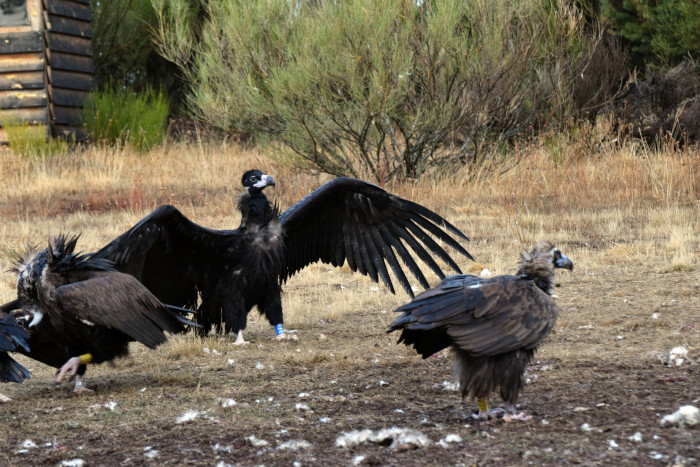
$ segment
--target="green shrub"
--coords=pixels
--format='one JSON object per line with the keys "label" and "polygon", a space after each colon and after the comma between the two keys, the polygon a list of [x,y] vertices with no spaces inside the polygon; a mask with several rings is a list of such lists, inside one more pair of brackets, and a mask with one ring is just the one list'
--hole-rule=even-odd
{"label": "green shrub", "polygon": [[638,64],[643,65],[653,65],[672,66],[688,58],[700,59],[700,2],[696,0],[625,0],[620,3],[604,0],[604,12],[620,35],[628,42]]}
{"label": "green shrub", "polygon": [[[334,174],[370,177],[380,181],[395,177],[416,177],[435,166],[480,162],[489,145],[508,140],[539,125],[562,125],[583,108],[590,110],[604,102],[609,93],[599,91],[605,78],[588,70],[589,60],[601,41],[585,33],[582,15],[565,0],[509,0],[431,1],[317,0],[313,1],[257,0],[210,1],[205,21],[185,0],[158,0],[160,52],[180,67],[190,86],[189,108],[196,117],[227,131],[247,131],[259,140],[283,146],[293,163]],[[584,81],[594,88],[581,88]]]}
{"label": "green shrub", "polygon": [[110,145],[115,144],[131,146],[139,150],[147,150],[162,142],[165,135],[166,125],[168,114],[168,103],[164,93],[147,87],[138,94],[124,86],[116,89],[109,85],[103,90],[92,93],[85,106],[87,128],[94,142]]}
{"label": "green shrub", "polygon": [[9,146],[13,153],[27,157],[49,157],[61,153],[67,152],[68,148],[68,142],[59,139],[49,138],[47,134],[47,130],[45,125],[34,125],[27,123],[21,123],[10,121],[2,121],[0,124],[5,131],[7,135]]}
{"label": "green shrub", "polygon": [[146,87],[163,88],[174,104],[181,95],[182,82],[176,68],[169,62],[159,55],[153,40],[158,18],[150,0],[92,0],[93,58],[97,88],[101,89],[112,83],[116,86],[126,86],[139,92]]}

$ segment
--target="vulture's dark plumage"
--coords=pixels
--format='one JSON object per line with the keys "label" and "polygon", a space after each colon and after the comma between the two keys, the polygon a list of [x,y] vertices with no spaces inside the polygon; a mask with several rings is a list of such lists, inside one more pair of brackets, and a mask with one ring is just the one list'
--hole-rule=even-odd
{"label": "vulture's dark plumage", "polygon": [[168,205],[160,206],[129,230],[100,250],[96,256],[114,262],[117,269],[135,276],[164,302],[199,310],[198,316],[205,332],[213,325],[218,328],[223,322],[225,331],[238,333],[237,343],[243,343],[241,330],[245,329],[248,312],[256,305],[280,335],[284,333],[281,299],[281,283],[309,264],[319,261],[341,267],[347,260],[350,269],[371,277],[376,283],[380,279],[394,292],[387,264],[408,294],[413,295],[400,259],[425,289],[429,286],[414,257],[418,257],[441,278],[445,276],[430,253],[434,254],[459,273],[457,264],[433,237],[470,258],[469,254],[449,233],[468,241],[466,236],[436,213],[420,205],[393,195],[374,185],[351,178],[337,178],[325,184],[280,215],[262,191],[275,183],[273,178],[253,169],[242,176],[242,183],[246,191],[239,199],[238,207],[242,214],[241,224],[236,230],[212,230],[193,223],[175,208]]}
{"label": "vulture's dark plumage", "polygon": [[30,252],[25,259],[18,260],[17,300],[2,306],[16,322],[29,333],[25,346],[20,345],[15,350],[43,363],[60,369],[56,382],[61,381],[67,372],[76,376],[76,393],[85,391],[82,379],[87,363],[101,363],[127,354],[129,341],[138,341],[152,349],[166,341],[165,331],[172,333],[183,331],[188,321],[159,300],[133,276],[115,271],[108,260],[73,252],[78,238],[61,235],[50,240],[48,248],[37,253]]}
{"label": "vulture's dark plumage", "polygon": [[14,301],[0,307],[0,382],[13,382],[20,383],[31,376],[28,370],[11,358],[7,352],[16,351],[19,347],[29,352],[29,347],[26,341],[29,339],[29,333],[20,325],[16,321],[8,312],[15,308],[16,303],[18,302]]}
{"label": "vulture's dark plumage", "polygon": [[455,275],[446,278],[435,287],[419,295],[413,301],[395,310],[402,313],[388,328],[388,332],[401,330],[400,342],[412,347],[425,358],[451,345],[454,353],[455,375],[460,384],[463,398],[478,397],[480,418],[489,417],[486,403],[488,394],[500,387],[500,396],[506,403],[506,410],[513,411],[522,385],[522,376],[538,345],[549,333],[557,318],[559,308],[550,294],[554,283],[554,268],[573,269],[573,263],[548,241],[538,243],[529,253],[522,253],[517,274],[485,278],[468,275]]}

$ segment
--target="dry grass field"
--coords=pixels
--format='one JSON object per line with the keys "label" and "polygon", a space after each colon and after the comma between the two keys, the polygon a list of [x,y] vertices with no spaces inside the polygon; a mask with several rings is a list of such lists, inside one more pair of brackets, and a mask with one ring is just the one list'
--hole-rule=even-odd
{"label": "dry grass field", "polygon": [[[540,349],[519,402],[532,420],[478,422],[470,418],[475,402],[463,401],[451,385],[451,363],[447,353],[423,360],[384,332],[396,307],[409,299],[402,291],[397,296],[348,269],[315,264],[291,279],[284,288],[285,325],[297,339],[281,343],[273,339],[274,331],[255,311],[251,313],[246,336],[253,344],[234,347],[230,336],[177,336],[154,352],[132,343],[130,358],[88,368],[86,383],[94,395],[73,396],[71,383],[53,388],[54,369],[20,356],[16,358],[33,372],[23,385],[5,384],[0,389],[11,401],[0,404],[0,465],[19,465],[129,465],[693,465],[700,459],[700,427],[662,427],[659,420],[684,405],[700,404],[700,151],[651,151],[631,143],[605,149],[591,158],[573,141],[558,155],[537,147],[519,150],[510,166],[424,178],[419,182],[387,184],[386,189],[437,211],[472,238],[466,245],[477,261],[457,258],[463,272],[479,274],[485,267],[495,274],[513,273],[520,252],[541,239],[550,239],[575,263],[574,272],[557,273],[560,318]],[[94,149],[45,160],[27,160],[0,148],[0,301],[14,299],[11,257],[57,233],[83,233],[78,246],[87,252],[99,248],[161,203],[173,203],[194,221],[214,229],[238,226],[239,216],[234,210],[243,170],[256,167],[274,176],[278,184],[267,194],[286,208],[329,178],[289,169],[266,154],[225,144],[172,144],[144,156],[118,150]],[[414,449],[399,440],[341,446],[344,432],[394,427],[419,431],[430,443]],[[689,358],[677,367],[661,361],[676,346],[686,347]]]}

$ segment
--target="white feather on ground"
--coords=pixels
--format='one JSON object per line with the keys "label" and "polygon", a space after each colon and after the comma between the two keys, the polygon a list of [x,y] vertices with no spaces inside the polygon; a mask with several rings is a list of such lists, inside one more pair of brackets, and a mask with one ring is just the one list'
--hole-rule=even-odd
{"label": "white feather on ground", "polygon": [[313,446],[308,441],[302,440],[289,440],[277,446],[277,450],[289,450],[296,451],[302,449],[309,449]]}
{"label": "white feather on ground", "polygon": [[197,410],[193,410],[185,413],[179,417],[177,418],[176,423],[177,424],[187,423],[192,421],[199,417],[199,416],[203,414],[203,412]]}
{"label": "white feather on ground", "polygon": [[672,365],[677,367],[682,365],[686,360],[688,356],[688,350],[682,346],[678,346],[680,347],[675,347],[669,352],[667,365],[671,367]]}
{"label": "white feather on ground", "polygon": [[337,447],[350,448],[368,441],[373,443],[382,444],[387,444],[391,441],[390,448],[395,449],[421,448],[429,446],[431,442],[428,437],[419,431],[411,429],[395,427],[391,427],[375,431],[368,429],[343,432],[336,438],[335,444]]}
{"label": "white feather on ground", "polygon": [[667,415],[662,418],[660,422],[661,426],[676,426],[680,427],[693,426],[700,424],[700,409],[691,405],[685,405],[680,407],[677,411],[672,414]]}
{"label": "white feather on ground", "polygon": [[251,435],[245,438],[248,443],[255,447],[264,447],[269,446],[269,442],[263,439],[258,439],[255,435]]}

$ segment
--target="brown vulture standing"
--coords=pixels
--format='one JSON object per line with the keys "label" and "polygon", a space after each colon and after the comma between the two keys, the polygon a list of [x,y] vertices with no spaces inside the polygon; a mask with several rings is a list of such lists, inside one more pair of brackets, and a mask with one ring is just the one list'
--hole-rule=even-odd
{"label": "brown vulture standing", "polygon": [[481,278],[469,275],[455,275],[446,278],[435,287],[419,295],[413,301],[395,310],[402,313],[389,327],[387,332],[402,330],[399,342],[411,346],[425,358],[449,346],[453,348],[455,375],[460,384],[463,398],[476,397],[479,405],[478,418],[487,418],[494,413],[488,410],[487,396],[498,387],[509,412],[513,412],[522,384],[522,376],[538,345],[549,333],[557,318],[559,308],[551,295],[554,279],[554,268],[573,269],[573,263],[548,241],[539,242],[529,253],[522,253],[516,276],[506,275],[489,278]]}
{"label": "brown vulture standing", "polygon": [[[25,368],[10,357],[7,352],[12,351],[16,351],[19,347],[29,352],[29,347],[26,342],[29,337],[29,333],[8,314],[5,306],[0,306],[0,382],[13,382],[20,383],[25,379],[30,378],[30,373]],[[15,302],[10,302],[7,311],[14,308]]]}
{"label": "brown vulture standing", "polygon": [[59,370],[56,382],[61,382],[67,373],[76,377],[75,393],[90,391],[82,385],[87,363],[101,363],[127,354],[129,341],[138,341],[152,349],[166,341],[165,331],[172,333],[183,331],[188,321],[159,300],[132,276],[115,271],[108,261],[74,252],[78,236],[70,238],[61,235],[50,240],[48,248],[18,261],[17,300],[3,305],[3,309],[12,309],[10,315],[29,332],[28,347],[17,347],[17,351]]}
{"label": "brown vulture standing", "polygon": [[409,295],[413,295],[406,273],[399,263],[399,258],[425,289],[429,285],[409,249],[441,278],[445,276],[429,252],[436,255],[456,271],[460,272],[456,263],[431,235],[471,259],[470,255],[448,232],[468,241],[465,235],[439,215],[420,205],[393,195],[374,185],[351,178],[337,178],[325,184],[280,215],[262,191],[275,183],[273,178],[256,169],[243,174],[242,183],[246,191],[241,195],[238,205],[242,215],[240,227],[234,230],[212,230],[193,223],[171,205],[160,206],[130,229],[97,252],[95,256],[112,261],[117,269],[135,276],[164,303],[196,309],[205,333],[213,326],[218,329],[223,322],[225,331],[238,333],[236,344],[245,343],[241,331],[246,328],[247,315],[254,305],[265,316],[280,337],[284,337],[281,291],[281,283],[309,264],[319,261],[340,267],[347,261],[350,268],[378,282],[379,278],[394,292],[386,262]]}

